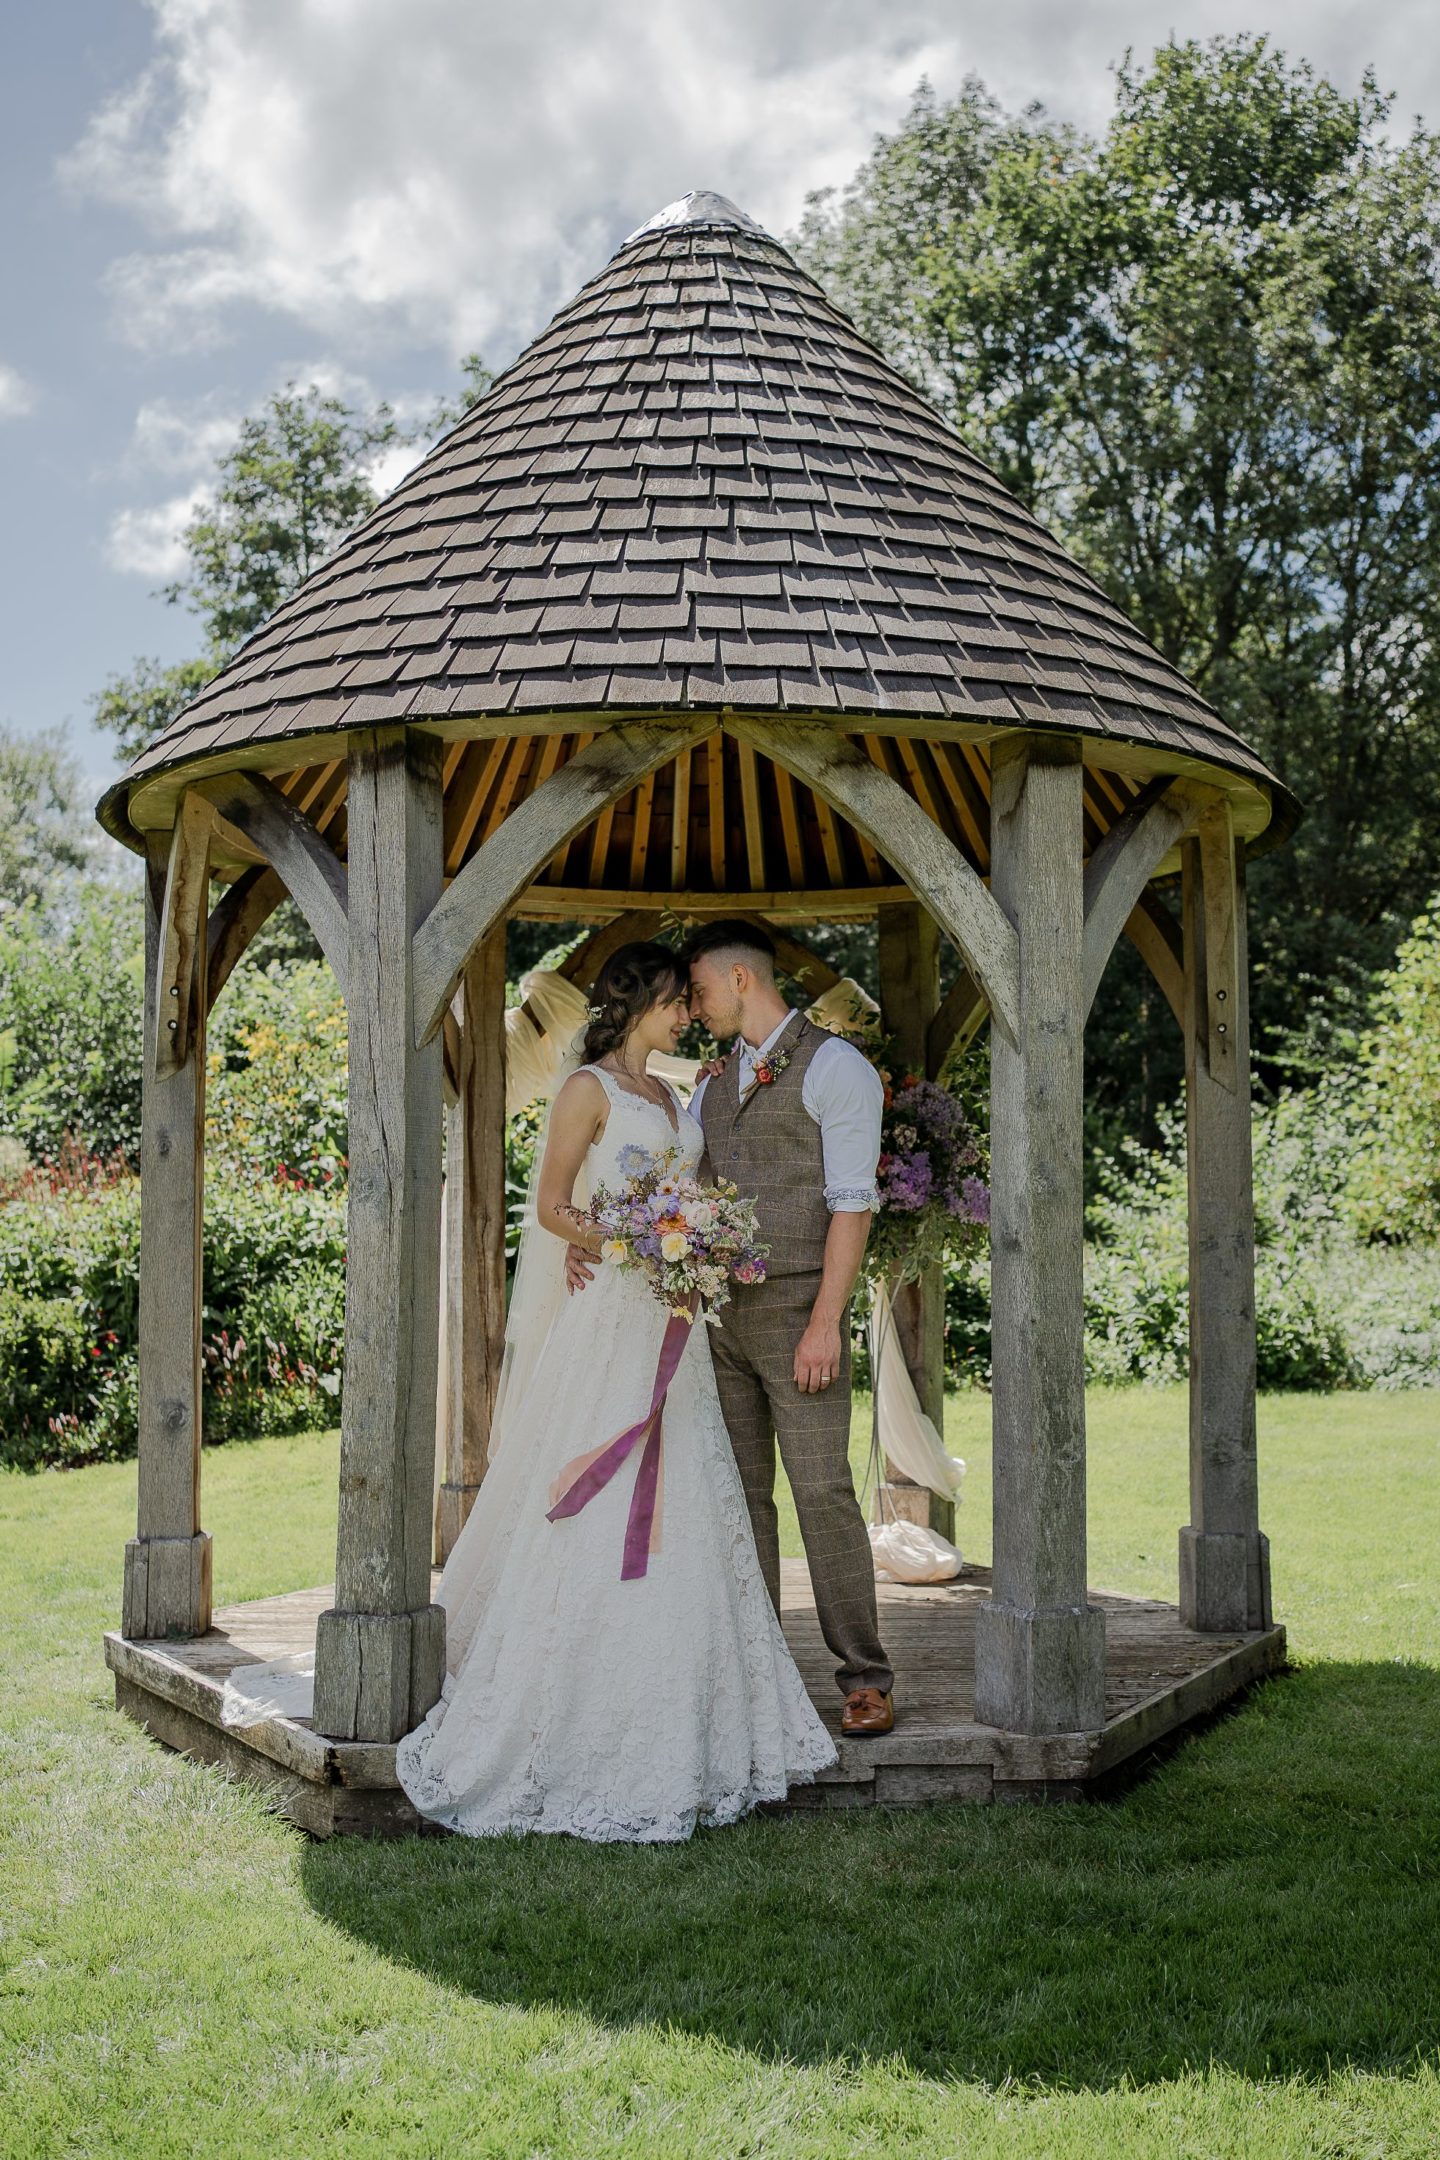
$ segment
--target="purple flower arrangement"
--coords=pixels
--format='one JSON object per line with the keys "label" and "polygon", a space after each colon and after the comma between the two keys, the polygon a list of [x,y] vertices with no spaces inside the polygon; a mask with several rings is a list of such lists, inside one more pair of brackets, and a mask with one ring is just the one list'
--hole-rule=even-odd
{"label": "purple flower arrangement", "polygon": [[767,1248],[759,1241],[755,1201],[740,1197],[736,1187],[723,1179],[702,1187],[692,1176],[675,1173],[676,1151],[654,1153],[633,1145],[622,1150],[616,1159],[628,1182],[621,1188],[596,1187],[587,1213],[603,1238],[601,1262],[644,1272],[654,1295],[674,1313],[691,1318],[691,1299],[697,1291],[708,1318],[729,1301],[732,1280],[749,1285],[764,1280]]}
{"label": "purple flower arrangement", "polygon": [[979,1174],[980,1148],[960,1100],[940,1083],[906,1074],[896,1085],[882,1068],[885,1096],[877,1180],[880,1205],[867,1256],[872,1271],[911,1279],[935,1262],[960,1253],[974,1243],[989,1223],[989,1188]]}

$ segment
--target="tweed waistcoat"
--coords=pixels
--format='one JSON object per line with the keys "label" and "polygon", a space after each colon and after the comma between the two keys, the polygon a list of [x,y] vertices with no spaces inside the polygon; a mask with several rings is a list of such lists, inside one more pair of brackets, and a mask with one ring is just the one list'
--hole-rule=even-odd
{"label": "tweed waistcoat", "polygon": [[768,1086],[757,1082],[741,1101],[739,1054],[732,1056],[722,1074],[707,1084],[699,1110],[714,1174],[731,1180],[743,1195],[756,1198],[760,1237],[768,1245],[767,1278],[820,1272],[831,1215],[824,1196],[825,1177],[821,1128],[804,1107],[802,1092],[806,1068],[830,1035],[797,1013],[772,1048],[771,1057],[789,1056],[784,1069]]}

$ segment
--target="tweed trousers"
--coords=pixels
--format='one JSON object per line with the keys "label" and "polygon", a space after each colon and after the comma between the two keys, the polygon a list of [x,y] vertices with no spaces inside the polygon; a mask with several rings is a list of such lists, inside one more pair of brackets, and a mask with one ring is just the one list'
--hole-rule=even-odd
{"label": "tweed trousers", "polygon": [[890,1692],[894,1678],[879,1639],[872,1547],[851,1478],[848,1457],[851,1400],[848,1308],[841,1324],[841,1371],[835,1383],[818,1393],[803,1393],[796,1385],[792,1362],[820,1285],[820,1273],[784,1275],[753,1286],[737,1285],[710,1333],[716,1380],[748,1507],[764,1579],[778,1615],[780,1604],[778,1521],[774,1493],[776,1442],[793,1492],[822,1634],[838,1662],[837,1683],[844,1692],[863,1685]]}

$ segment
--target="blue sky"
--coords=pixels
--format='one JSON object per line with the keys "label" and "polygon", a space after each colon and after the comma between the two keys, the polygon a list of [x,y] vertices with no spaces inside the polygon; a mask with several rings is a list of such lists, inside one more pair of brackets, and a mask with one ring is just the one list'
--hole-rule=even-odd
{"label": "blue sky", "polygon": [[974,69],[1011,105],[1039,96],[1057,115],[1096,125],[1110,104],[1109,64],[1162,38],[1262,28],[1350,88],[1370,61],[1406,117],[1440,118],[1440,57],[1425,4],[1274,0],[1262,12],[1216,0],[1158,10],[1133,0],[1014,0],[1003,10],[928,0],[742,0],[698,10],[674,0],[553,0],[527,9],[489,0],[53,0],[7,9],[0,58],[0,159],[7,216],[0,319],[0,721],[22,731],[65,724],[93,795],[114,770],[107,743],[88,723],[89,696],[139,654],[181,658],[195,648],[191,620],[152,595],[175,566],[176,534],[240,416],[287,379],[316,380],[417,413],[454,385],[457,356],[476,345],[503,364],[639,222],[691,186],[726,192],[774,231],[794,223],[808,188],[844,181],[878,129],[894,126],[922,73],[946,93]]}

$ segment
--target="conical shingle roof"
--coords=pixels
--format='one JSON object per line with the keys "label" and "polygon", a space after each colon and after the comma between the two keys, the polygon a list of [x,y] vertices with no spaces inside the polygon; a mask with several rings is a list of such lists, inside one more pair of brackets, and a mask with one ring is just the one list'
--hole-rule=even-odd
{"label": "conical shingle roof", "polygon": [[[1113,778],[1091,793],[1092,824],[1100,830],[1149,773],[1170,768],[1234,776],[1239,829],[1273,838],[1293,823],[1295,805],[1256,757],[768,235],[721,197],[696,194],[641,227],[448,435],[150,747],[101,805],[111,829],[131,838],[158,776],[244,765],[282,774],[294,798],[340,816],[345,732],[406,721],[435,728],[455,744],[447,764],[448,869],[588,732],[621,716],[692,711],[821,716],[863,741],[925,800],[899,742],[925,744],[933,781],[971,853],[989,779],[983,745],[1000,731],[1054,727],[1092,739],[1094,769]],[[807,802],[798,866],[838,881]],[[581,882],[607,886],[611,868],[590,848]],[[495,749],[501,739],[528,743],[527,759]],[[759,805],[779,838],[779,802]]]}

